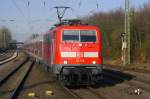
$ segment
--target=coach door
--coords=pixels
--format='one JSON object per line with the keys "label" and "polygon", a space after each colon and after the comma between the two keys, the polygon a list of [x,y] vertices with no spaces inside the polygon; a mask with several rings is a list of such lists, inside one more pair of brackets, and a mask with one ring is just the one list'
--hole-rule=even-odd
{"label": "coach door", "polygon": [[51,40],[51,64],[54,64],[55,60],[55,32]]}

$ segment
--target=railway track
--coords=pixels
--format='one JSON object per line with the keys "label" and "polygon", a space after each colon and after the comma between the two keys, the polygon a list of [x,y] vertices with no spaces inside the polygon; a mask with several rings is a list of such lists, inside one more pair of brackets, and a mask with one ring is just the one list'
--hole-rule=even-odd
{"label": "railway track", "polygon": [[[56,78],[52,76],[52,73],[50,78],[48,75],[50,75],[49,72],[45,73],[45,69],[42,73],[41,70],[43,68],[39,68],[39,66],[37,65],[35,66],[34,66],[32,71],[31,74],[30,74],[25,86],[24,85],[24,90],[19,97],[19,99],[21,99],[21,97],[29,98],[28,93],[31,92],[32,92],[36,95],[34,96],[33,97],[41,99],[50,98],[51,99],[56,98],[54,99],[59,99],[60,96],[61,98],[62,99],[106,99],[108,98],[104,98],[103,94],[98,93],[94,92],[94,89],[86,87],[72,88],[64,86],[61,82],[56,80]],[[54,92],[54,95],[50,95],[50,96],[43,93],[47,90],[50,90]],[[41,75],[38,77],[34,74],[37,73]],[[31,79],[33,79],[35,80],[31,82]],[[40,86],[37,86],[38,85]]]}
{"label": "railway track", "polygon": [[14,52],[12,52],[8,51],[10,52],[5,52],[0,54],[0,61],[2,61],[12,56]]}
{"label": "railway track", "polygon": [[94,88],[85,86],[84,87],[74,88],[69,88],[62,85],[62,86],[65,90],[66,91],[71,95],[75,98],[73,99],[109,99],[105,96],[103,96],[105,95],[98,92],[96,92]]}
{"label": "railway track", "polygon": [[[146,92],[141,96],[139,96],[140,97],[145,96],[147,96],[150,91],[150,81],[149,81],[145,79],[139,78],[135,75],[132,75],[128,73],[125,73],[121,71],[117,71],[104,69],[104,74],[105,80],[100,83],[101,84],[97,86],[99,87],[89,87],[89,86],[85,88],[71,89],[69,88],[65,89],[69,91],[68,92],[73,95],[75,99],[114,99],[112,98],[117,99],[115,98],[121,99],[118,97],[127,97],[126,99],[131,99],[131,97],[138,97],[134,93],[131,92],[135,92],[132,90],[139,89],[143,91],[141,92]],[[117,93],[116,95],[117,92],[112,92],[115,94],[112,94],[111,95],[110,90],[116,91],[119,90],[125,90]],[[118,85],[119,86],[122,87],[119,89]],[[119,93],[122,95],[118,95]],[[105,87],[106,85],[106,89]],[[122,98],[124,99],[126,98]]]}
{"label": "railway track", "polygon": [[[22,66],[13,74],[9,74],[12,75],[0,83],[0,97],[4,98],[7,97],[6,99],[14,99],[19,96],[21,91],[22,93],[22,87],[24,91],[27,90],[30,92],[33,91],[29,88],[32,86],[32,87],[39,84],[43,84],[43,82],[47,82],[51,84],[56,82],[52,80],[53,81],[49,81],[46,77],[45,80],[41,81],[42,80],[43,79],[38,79],[36,80],[40,80],[40,83],[39,81],[36,83],[31,84],[31,83],[27,86],[23,88],[25,81],[31,69],[28,72],[26,76],[26,78],[25,75],[26,73],[32,63],[31,61],[26,60],[25,63],[22,63]],[[106,93],[102,91],[102,92],[100,91],[104,89],[100,87],[98,88],[88,87],[74,88],[76,89],[72,88],[65,87],[62,85],[64,90],[67,91],[64,93],[67,93],[66,96],[69,95],[73,97],[69,99],[112,99],[107,95],[107,91]],[[142,79],[136,78],[136,76],[131,75],[123,73],[120,71],[115,71],[109,70],[111,71],[104,70],[104,74],[109,78],[115,81],[123,82],[131,86],[137,86],[137,87],[147,91],[149,91],[149,87],[146,87],[136,83],[137,82],[148,84],[149,84],[149,81]],[[13,87],[9,87],[13,80],[14,81],[18,81],[14,83],[18,84]],[[111,85],[110,83],[112,83],[113,86],[113,82],[109,81],[105,82],[110,84],[107,85]],[[20,77],[16,79],[16,77],[15,75],[20,75]],[[25,91],[24,95],[27,97],[27,93]],[[39,97],[37,98],[44,99],[43,97]],[[51,99],[54,99],[52,97],[48,97]],[[17,99],[22,99],[20,98],[22,95]],[[23,81],[23,76],[24,78],[25,76],[24,80]],[[4,90],[4,89],[8,89],[9,90]],[[66,99],[66,98],[62,98],[62,99]],[[13,75],[15,76],[13,77],[12,77]],[[35,87],[34,91],[36,89]],[[17,67],[20,65],[16,66]],[[23,72],[22,74],[20,73]],[[10,81],[8,80],[11,79]],[[13,84],[11,84],[12,85],[15,85]],[[44,74],[43,76],[45,76]],[[31,78],[33,78],[32,76]],[[57,85],[59,85],[58,83]],[[103,86],[102,84],[101,86]],[[30,91],[28,90],[30,89]],[[35,78],[35,75],[34,76]],[[108,93],[109,95],[109,92]]]}
{"label": "railway track", "polygon": [[13,51],[13,52],[4,53],[3,55],[0,55],[0,65],[4,64],[14,59],[18,56],[18,52],[17,51]]}
{"label": "railway track", "polygon": [[83,99],[83,98],[72,90],[68,88],[61,84],[61,85],[66,92],[70,94],[70,95],[74,97],[74,99]]}
{"label": "railway track", "polygon": [[88,87],[88,90],[96,96],[100,98],[101,99],[108,99],[105,95],[105,94],[101,92],[101,93],[96,91],[96,90],[90,87]]}
{"label": "railway track", "polygon": [[18,70],[28,61],[27,57],[25,60],[22,60],[24,61],[18,64],[16,65],[18,66],[14,66],[15,68],[6,74],[5,75],[4,77],[0,79],[0,86],[2,86],[14,73],[18,71],[16,70]]}
{"label": "railway track", "polygon": [[[29,75],[23,87],[23,89],[17,98],[20,99],[22,99],[22,97],[25,99],[31,98],[46,99],[60,99],[61,96],[61,99],[78,99],[76,98],[75,98],[70,94],[68,92],[64,91],[64,89],[61,85],[56,79],[56,78],[47,72],[45,70],[41,65],[35,63],[32,69],[32,70]],[[46,94],[46,91],[50,91],[54,94],[49,93],[51,94]],[[33,96],[29,96],[29,93],[33,93],[34,94]],[[38,74],[40,75],[37,75]]]}
{"label": "railway track", "polygon": [[16,99],[20,92],[25,81],[28,76],[28,75],[30,72],[34,63],[31,61],[27,59],[25,60],[16,66],[14,67],[17,67],[13,69],[13,70],[6,74],[6,76],[1,79],[0,80],[0,97],[3,99]]}
{"label": "railway track", "polygon": [[131,86],[135,86],[136,87],[144,90],[150,92],[150,81],[142,78],[139,78],[134,75],[135,76],[128,74],[124,73],[112,70],[106,70],[105,68],[104,73],[104,75],[108,77],[110,77],[114,79],[118,80],[122,82],[126,82],[124,83],[127,84]]}

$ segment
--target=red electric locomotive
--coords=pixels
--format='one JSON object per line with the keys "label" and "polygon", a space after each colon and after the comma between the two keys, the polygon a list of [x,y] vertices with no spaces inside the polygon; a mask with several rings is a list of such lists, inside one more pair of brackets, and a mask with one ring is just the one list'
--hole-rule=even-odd
{"label": "red electric locomotive", "polygon": [[48,66],[52,73],[53,73],[66,85],[70,85],[89,84],[93,84],[100,80],[102,77],[102,52],[101,48],[100,31],[98,27],[89,25],[83,24],[78,20],[65,20],[58,24],[57,23],[56,27],[48,31],[43,37],[43,42],[40,48],[39,47],[35,50],[39,50],[42,55],[37,59],[35,60],[38,60]]}

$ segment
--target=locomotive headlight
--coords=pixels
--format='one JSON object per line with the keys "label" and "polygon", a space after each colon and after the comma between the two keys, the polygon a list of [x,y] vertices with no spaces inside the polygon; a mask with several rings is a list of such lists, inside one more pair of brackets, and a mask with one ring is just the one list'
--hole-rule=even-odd
{"label": "locomotive headlight", "polygon": [[96,64],[96,61],[92,61],[93,64]]}
{"label": "locomotive headlight", "polygon": [[64,64],[67,64],[69,62],[65,61],[64,60]]}

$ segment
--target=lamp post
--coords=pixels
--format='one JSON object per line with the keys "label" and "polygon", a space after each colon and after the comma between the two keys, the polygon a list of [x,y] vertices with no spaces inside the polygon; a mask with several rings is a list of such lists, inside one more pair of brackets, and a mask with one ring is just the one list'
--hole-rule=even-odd
{"label": "lamp post", "polygon": [[131,60],[130,62],[130,53],[131,55],[130,50],[130,1],[129,0],[125,0],[125,31],[127,43],[127,64],[130,64]]}

